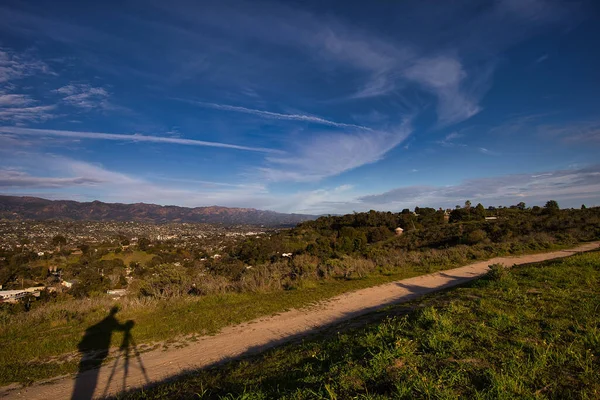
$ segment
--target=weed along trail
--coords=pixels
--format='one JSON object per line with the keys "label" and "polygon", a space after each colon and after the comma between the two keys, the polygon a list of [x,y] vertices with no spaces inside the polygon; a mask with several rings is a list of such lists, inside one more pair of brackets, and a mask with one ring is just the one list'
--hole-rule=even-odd
{"label": "weed along trail", "polygon": [[[65,377],[22,388],[13,386],[0,389],[0,397],[10,399],[58,399],[71,398],[76,387],[81,393],[87,393],[85,398],[97,398],[116,394],[125,389],[130,389],[172,378],[186,371],[204,367],[244,355],[250,355],[303,336],[339,322],[371,312],[385,306],[408,301],[420,296],[467,282],[485,274],[489,265],[498,263],[508,266],[532,263],[569,256],[575,253],[593,250],[600,246],[600,242],[591,242],[572,249],[539,254],[509,257],[501,257],[460,267],[351,292],[307,308],[292,310],[276,315],[225,328],[216,335],[203,337],[180,348],[139,352],[133,342],[132,352],[128,350],[118,357],[109,361],[99,370],[91,370],[80,373],[76,378]],[[115,329],[130,330],[132,326],[113,324]],[[86,391],[85,385],[93,385]]]}

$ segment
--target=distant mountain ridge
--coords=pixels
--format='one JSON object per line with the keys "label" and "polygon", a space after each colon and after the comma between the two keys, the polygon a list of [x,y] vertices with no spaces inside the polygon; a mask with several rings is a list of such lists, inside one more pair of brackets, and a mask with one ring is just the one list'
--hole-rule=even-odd
{"label": "distant mountain ridge", "polygon": [[299,214],[289,214],[246,208],[233,208],[214,206],[192,208],[141,203],[128,204],[116,203],[106,203],[98,201],[86,202],[80,202],[68,200],[49,200],[36,197],[0,196],[0,219],[23,219],[46,220],[54,219],[67,220],[116,221],[129,221],[158,223],[177,222],[190,222],[235,225],[293,226],[300,222],[314,219],[318,216]]}

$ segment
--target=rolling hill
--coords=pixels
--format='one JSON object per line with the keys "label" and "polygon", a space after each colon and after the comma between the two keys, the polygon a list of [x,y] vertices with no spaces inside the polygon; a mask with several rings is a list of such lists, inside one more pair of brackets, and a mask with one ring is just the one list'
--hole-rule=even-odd
{"label": "rolling hill", "polygon": [[312,215],[280,213],[250,208],[232,208],[216,206],[190,208],[175,206],[164,206],[153,204],[139,203],[131,204],[94,202],[81,202],[65,200],[50,200],[34,197],[0,196],[0,218],[9,219],[23,219],[46,220],[56,219],[65,220],[120,221],[150,222],[155,223],[180,222],[190,222],[235,225],[245,224],[252,225],[281,226],[293,226],[300,222],[317,218]]}

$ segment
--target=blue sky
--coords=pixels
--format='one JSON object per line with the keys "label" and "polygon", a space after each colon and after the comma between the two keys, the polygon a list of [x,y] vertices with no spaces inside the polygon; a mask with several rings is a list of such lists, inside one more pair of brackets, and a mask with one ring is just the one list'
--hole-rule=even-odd
{"label": "blue sky", "polygon": [[556,198],[562,206],[600,205],[600,53],[597,48],[600,36],[599,7],[591,1],[517,0],[474,1],[276,2],[252,1],[8,1],[0,5],[0,193],[84,201],[137,202],[191,206],[219,205],[316,214],[343,213],[373,209],[396,211],[417,206],[452,207],[468,199],[485,205],[540,204]]}

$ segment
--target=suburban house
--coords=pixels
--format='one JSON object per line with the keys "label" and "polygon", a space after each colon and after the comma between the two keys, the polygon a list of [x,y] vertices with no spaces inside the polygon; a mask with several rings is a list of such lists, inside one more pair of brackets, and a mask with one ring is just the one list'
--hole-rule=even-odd
{"label": "suburban house", "polygon": [[114,298],[116,298],[124,296],[127,294],[127,289],[114,289],[110,290],[107,290],[107,294]]}
{"label": "suburban house", "polygon": [[29,288],[14,290],[6,290],[0,291],[0,302],[15,303],[19,300],[25,297],[30,295],[32,296],[39,297],[42,290],[44,290],[44,287],[29,287]]}

